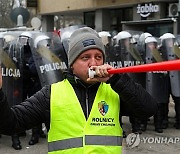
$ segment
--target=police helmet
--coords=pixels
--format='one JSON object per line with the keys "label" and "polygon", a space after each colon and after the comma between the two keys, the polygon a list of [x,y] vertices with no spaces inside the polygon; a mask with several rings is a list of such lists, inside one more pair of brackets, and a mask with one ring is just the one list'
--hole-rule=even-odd
{"label": "police helmet", "polygon": [[132,34],[131,42],[132,44],[136,44],[138,42],[140,35],[138,34],[134,34],[133,36]]}
{"label": "police helmet", "polygon": [[137,40],[133,35],[130,41],[132,44],[136,44],[137,42]]}
{"label": "police helmet", "polygon": [[145,43],[150,43],[154,42],[157,43],[157,41],[154,37],[150,36],[152,37],[148,37],[145,39]]}
{"label": "police helmet", "polygon": [[139,38],[139,42],[144,42],[146,38],[153,36],[149,33],[147,32],[143,33],[142,33]]}
{"label": "police helmet", "polygon": [[36,48],[40,45],[41,46],[49,47],[50,45],[50,38],[46,35],[40,35],[35,39],[34,44],[35,49]]}
{"label": "police helmet", "polygon": [[32,38],[32,33],[31,33],[27,31],[26,31],[22,33],[21,33],[19,37],[25,37]]}
{"label": "police helmet", "polygon": [[102,31],[98,33],[98,34],[101,39],[103,44],[106,46],[110,41],[109,39],[111,38],[111,34],[109,32],[105,31]]}
{"label": "police helmet", "polygon": [[19,36],[18,43],[23,44],[21,45],[26,45],[30,43],[29,40],[30,39],[32,39],[32,34],[30,32],[24,31],[26,32],[22,32]]}
{"label": "police helmet", "polygon": [[161,40],[168,39],[174,39],[176,37],[172,34],[170,33],[166,33],[161,36],[160,37]]}
{"label": "police helmet", "polygon": [[16,39],[13,35],[12,35],[6,34],[8,35],[4,35],[4,39],[6,43],[8,43]]}
{"label": "police helmet", "polygon": [[68,40],[70,37],[72,33],[71,31],[65,31],[67,32],[63,32],[61,35],[61,41]]}
{"label": "police helmet", "polygon": [[105,31],[102,31],[98,33],[99,37],[105,37],[103,36],[111,37],[111,34],[109,32]]}
{"label": "police helmet", "polygon": [[4,35],[3,38],[3,44],[2,44],[4,48],[5,48],[11,45],[12,42],[16,40],[16,37],[12,35],[8,34],[6,35]]}
{"label": "police helmet", "polygon": [[117,39],[116,37],[117,41],[118,43],[119,41],[120,40],[130,38],[133,36],[128,32],[126,31],[122,31],[117,34]]}

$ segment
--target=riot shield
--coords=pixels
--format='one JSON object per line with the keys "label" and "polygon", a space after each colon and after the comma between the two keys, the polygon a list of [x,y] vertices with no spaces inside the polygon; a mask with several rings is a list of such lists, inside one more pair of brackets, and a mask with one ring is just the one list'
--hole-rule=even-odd
{"label": "riot shield", "polygon": [[41,83],[42,86],[47,85],[63,80],[63,71],[67,69],[67,57],[66,52],[65,52],[60,39],[58,35],[54,33],[50,33],[50,32],[45,34],[41,33],[35,36],[34,41],[34,46],[32,50],[33,57]]}
{"label": "riot shield", "polygon": [[[124,40],[120,40],[120,43],[119,41],[121,48],[121,58],[123,65],[123,67],[127,67],[131,66],[140,65],[145,63],[143,59],[143,55],[141,55],[135,43],[133,44],[130,39],[122,39]],[[136,82],[140,84],[145,88],[145,81],[146,73],[128,73],[129,76]]]}
{"label": "riot shield", "polygon": [[3,48],[4,42],[3,34],[0,33],[0,47]]}
{"label": "riot shield", "polygon": [[69,45],[69,39],[72,33],[76,30],[80,28],[85,27],[85,25],[75,25],[71,26],[60,29],[60,33],[61,41],[66,52],[67,53]]}
{"label": "riot shield", "polygon": [[119,68],[123,67],[122,64],[121,59],[120,55],[121,57],[121,50],[119,44],[110,37],[106,38],[108,37],[103,37],[101,38],[105,46],[105,53],[106,57],[105,62],[106,63],[110,65],[115,68]]}
{"label": "riot shield", "polygon": [[[158,102],[162,103],[166,103],[169,98],[169,80],[168,76],[167,71],[157,72],[159,71],[155,71],[153,72],[147,72],[146,81],[146,89]],[[163,57],[161,52],[157,50],[157,42],[147,42],[145,48],[146,46],[146,62],[147,64],[152,63],[163,61],[167,60],[164,58]]]}
{"label": "riot shield", "polygon": [[[175,44],[174,45],[174,40],[173,38],[169,38],[169,39],[162,40],[164,41],[163,43],[165,52],[169,53],[168,54],[168,60],[172,60],[179,59],[180,57],[180,49],[177,43]],[[170,82],[171,88],[171,93],[176,97],[180,97],[180,71],[169,71]],[[177,36],[176,39],[178,40],[180,36]]]}
{"label": "riot shield", "polygon": [[1,45],[0,50],[0,57],[2,70],[3,84],[2,89],[3,91],[7,97],[7,101],[8,101],[10,107],[19,103],[22,102],[22,97],[23,91],[22,87],[23,83],[22,71],[23,67],[22,62],[22,53],[17,51],[16,48],[16,41],[18,37],[14,32],[10,32],[5,34],[4,35],[4,42],[5,40],[3,47]]}

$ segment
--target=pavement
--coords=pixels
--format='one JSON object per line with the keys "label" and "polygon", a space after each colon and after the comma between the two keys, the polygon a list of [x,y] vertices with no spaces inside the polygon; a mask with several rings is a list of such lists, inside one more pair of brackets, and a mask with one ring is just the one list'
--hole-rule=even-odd
{"label": "pavement", "polygon": [[[125,124],[123,125],[124,127],[125,132],[126,130],[127,135],[130,134],[127,138],[123,140],[123,154],[180,154],[180,130],[178,130],[174,128],[175,118],[174,104],[171,99],[170,101],[172,102],[169,104],[169,126],[168,128],[163,130],[163,133],[156,133],[154,130],[153,118],[150,118],[150,122],[149,120],[148,123],[147,130],[140,135],[138,136],[133,134],[131,134],[131,126],[128,121],[129,121],[128,117],[124,117],[123,120]],[[131,142],[129,144],[129,140],[130,138]],[[138,140],[137,138],[139,137],[139,141],[136,140]]]}
{"label": "pavement", "polygon": [[[148,125],[147,130],[140,135],[131,134],[131,125],[130,125],[128,117],[123,117],[123,121],[124,125],[123,126],[126,133],[128,135],[126,139],[123,139],[123,154],[180,154],[180,130],[175,129],[173,126],[175,122],[175,118],[174,105],[171,100],[171,102],[169,106],[169,125],[168,129],[165,129],[163,133],[157,133],[154,131],[153,118],[150,118],[150,121],[148,121]],[[28,142],[31,136],[31,131],[26,131],[27,135],[24,137],[20,137],[22,148],[21,150],[14,150],[11,146],[12,142],[11,141],[11,137],[3,135],[0,139],[0,154],[46,154],[48,150],[47,147],[47,143],[46,139],[40,138],[39,143],[35,145],[31,146],[28,145]]]}
{"label": "pavement", "polygon": [[47,148],[48,144],[47,143],[47,139],[43,138],[41,138],[39,139],[39,143],[35,144],[37,145],[31,145],[33,146],[28,145],[28,143],[31,137],[31,131],[30,130],[26,131],[26,136],[24,137],[20,137],[21,145],[22,145],[22,149],[20,150],[16,150],[10,146],[12,145],[11,137],[9,136],[2,135],[2,137],[0,139],[0,154],[47,154],[48,149]]}

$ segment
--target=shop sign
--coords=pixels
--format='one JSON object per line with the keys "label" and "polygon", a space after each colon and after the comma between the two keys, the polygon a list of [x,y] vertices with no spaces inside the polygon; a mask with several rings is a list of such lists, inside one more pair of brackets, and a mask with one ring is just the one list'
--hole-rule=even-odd
{"label": "shop sign", "polygon": [[159,6],[158,5],[154,5],[151,3],[147,4],[143,4],[145,5],[138,4],[137,9],[137,13],[141,15],[140,16],[144,17],[148,17],[151,13],[155,13],[159,11]]}

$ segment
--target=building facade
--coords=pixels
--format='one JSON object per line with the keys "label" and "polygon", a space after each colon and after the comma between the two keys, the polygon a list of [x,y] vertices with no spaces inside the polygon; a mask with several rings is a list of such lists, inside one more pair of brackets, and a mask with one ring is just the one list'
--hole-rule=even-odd
{"label": "building facade", "polygon": [[177,34],[178,30],[178,4],[179,0],[118,0],[66,0],[62,1],[56,0],[37,0],[37,11],[42,17],[42,25],[45,31],[51,30],[54,25],[54,16],[60,17],[62,25],[60,26],[67,26],[75,24],[84,24],[93,28],[99,31],[112,31],[131,30],[144,31],[148,32],[157,37],[167,32],[171,32],[172,33]]}

